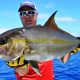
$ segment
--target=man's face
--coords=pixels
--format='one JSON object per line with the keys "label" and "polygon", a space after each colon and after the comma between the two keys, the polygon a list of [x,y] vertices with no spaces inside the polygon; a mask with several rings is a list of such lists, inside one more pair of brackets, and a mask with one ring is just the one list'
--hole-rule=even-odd
{"label": "man's face", "polygon": [[28,25],[28,27],[33,26],[35,26],[37,22],[37,16],[38,14],[36,10],[32,10],[27,8],[27,10],[24,10],[20,12],[20,16],[23,26],[23,27],[27,27]]}

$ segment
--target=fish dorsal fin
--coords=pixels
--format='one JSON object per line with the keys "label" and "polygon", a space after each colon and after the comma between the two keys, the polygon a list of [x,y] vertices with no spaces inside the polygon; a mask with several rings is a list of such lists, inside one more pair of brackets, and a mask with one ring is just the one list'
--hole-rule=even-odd
{"label": "fish dorsal fin", "polygon": [[57,12],[56,10],[47,21],[44,25],[45,26],[54,30],[59,32],[69,34],[70,36],[70,34],[63,30],[59,28],[55,22],[55,18],[54,20],[55,15]]}
{"label": "fish dorsal fin", "polygon": [[45,26],[51,28],[55,30],[58,30],[59,29],[55,22],[54,18],[56,13],[58,12],[56,10],[47,21],[44,25]]}

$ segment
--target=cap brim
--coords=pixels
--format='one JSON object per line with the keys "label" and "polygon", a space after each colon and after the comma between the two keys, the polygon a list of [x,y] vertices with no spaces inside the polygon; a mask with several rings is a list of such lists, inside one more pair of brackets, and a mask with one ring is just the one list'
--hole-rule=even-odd
{"label": "cap brim", "polygon": [[18,11],[18,12],[28,10],[37,10],[34,8],[30,6],[26,5],[25,6],[21,6]]}

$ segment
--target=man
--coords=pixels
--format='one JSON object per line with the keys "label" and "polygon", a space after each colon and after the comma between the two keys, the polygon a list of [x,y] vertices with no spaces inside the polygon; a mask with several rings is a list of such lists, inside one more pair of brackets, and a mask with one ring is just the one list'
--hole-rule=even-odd
{"label": "man", "polygon": [[[52,61],[51,59],[50,61],[42,62],[44,63],[40,64],[39,65],[40,72],[42,76],[40,76],[33,70],[31,66],[30,65],[29,69],[23,69],[25,68],[21,69],[23,68],[18,68],[15,70],[19,73],[16,73],[16,75],[18,79],[19,80],[53,80],[53,76],[54,78],[53,74]],[[24,28],[34,26],[32,27],[36,26],[37,22],[37,18],[38,14],[36,7],[33,3],[29,2],[23,2],[20,6],[19,10],[18,10],[20,17],[22,23]],[[25,75],[23,76],[18,75],[20,74],[22,73]],[[25,71],[26,70],[28,71]]]}
{"label": "man", "polygon": [[[65,79],[63,80],[67,79],[66,80],[80,79],[79,77],[80,76],[77,72],[80,73],[79,71],[80,67],[79,68],[80,63],[78,66],[75,60],[76,58],[78,63],[79,62],[80,60],[80,59],[78,56],[79,59],[77,59],[77,55],[79,55],[80,57],[80,54],[76,54],[76,57],[75,55],[71,56],[72,57],[74,56],[74,58],[72,58],[71,59],[68,63],[64,64],[66,66],[63,66],[63,62],[62,64],[58,59],[58,63],[55,59],[54,62],[54,67],[53,65],[53,61],[52,60],[50,61],[42,62],[44,63],[40,64],[39,65],[40,72],[42,76],[40,76],[34,72],[34,71],[30,65],[29,69],[23,69],[25,70],[18,68],[18,69],[20,72],[21,73],[25,72],[24,76],[20,76],[17,72],[16,75],[18,80],[54,80],[54,74],[55,72],[55,78],[56,80],[60,80]],[[38,13],[34,4],[30,2],[23,2],[20,6],[19,10],[18,10],[20,17],[22,23],[24,28],[34,26],[32,27],[36,26]],[[65,62],[68,58],[68,54],[63,58],[65,58]],[[75,72],[77,76],[78,75],[79,75],[78,77],[75,76]],[[75,71],[75,67],[77,65],[76,69]],[[53,70],[54,68],[54,73],[53,74]],[[27,72],[23,71],[26,70],[27,70]],[[70,70],[71,73],[69,73]],[[73,70],[71,69],[74,68]],[[73,61],[73,65],[72,63]],[[72,76],[69,76],[70,75]],[[73,76],[75,77],[72,77]]]}
{"label": "man", "polygon": [[18,11],[20,14],[19,13],[20,17],[20,18],[22,22],[24,28],[28,26],[36,26],[38,13],[34,4],[30,2],[23,2],[20,6],[19,10]]}

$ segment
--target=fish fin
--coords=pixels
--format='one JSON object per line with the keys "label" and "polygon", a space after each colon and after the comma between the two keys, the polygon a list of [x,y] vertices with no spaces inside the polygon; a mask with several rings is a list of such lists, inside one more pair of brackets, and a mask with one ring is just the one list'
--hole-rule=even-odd
{"label": "fish fin", "polygon": [[58,30],[58,26],[56,24],[54,19],[55,15],[57,12],[56,10],[47,21],[44,25],[45,26],[51,28],[55,30]]}
{"label": "fish fin", "polygon": [[66,55],[60,58],[60,60],[64,63],[66,63],[69,59],[71,55],[71,53],[67,53]]}
{"label": "fish fin", "polygon": [[44,25],[45,26],[54,30],[62,33],[66,33],[70,35],[72,35],[67,32],[59,28],[55,22],[55,19],[54,19],[57,12],[56,10],[46,22]]}
{"label": "fish fin", "polygon": [[29,60],[28,62],[32,67],[35,72],[41,76],[40,71],[38,66],[38,62],[37,61]]}
{"label": "fish fin", "polygon": [[71,55],[76,54],[79,50],[80,52],[80,49],[78,45],[77,47],[70,52],[68,53],[64,56],[60,58],[59,59],[64,63],[66,63],[69,59]]}

